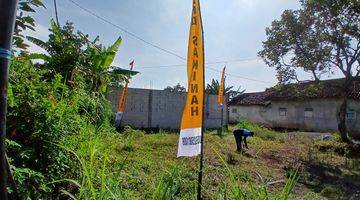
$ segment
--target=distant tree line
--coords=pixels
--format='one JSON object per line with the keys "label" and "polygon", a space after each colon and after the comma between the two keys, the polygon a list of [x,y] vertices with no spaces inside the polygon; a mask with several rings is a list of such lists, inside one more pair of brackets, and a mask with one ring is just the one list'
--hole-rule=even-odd
{"label": "distant tree line", "polygon": [[[244,93],[246,91],[240,88],[242,87],[240,85],[237,90],[234,90],[234,86],[226,86],[224,90],[224,95],[231,99],[235,97]],[[208,83],[206,86],[205,91],[207,94],[218,95],[220,85],[218,80],[212,79],[211,83]],[[176,93],[186,92],[186,88],[179,83],[174,86],[168,86],[163,90],[170,92],[178,92]]]}

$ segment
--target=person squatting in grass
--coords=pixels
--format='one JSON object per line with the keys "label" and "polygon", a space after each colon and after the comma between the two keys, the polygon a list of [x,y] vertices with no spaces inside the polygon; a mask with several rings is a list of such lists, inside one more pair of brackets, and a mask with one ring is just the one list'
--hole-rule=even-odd
{"label": "person squatting in grass", "polygon": [[244,147],[248,149],[248,147],[247,143],[246,138],[250,136],[250,137],[254,136],[254,132],[251,131],[247,129],[241,128],[243,129],[237,129],[233,131],[234,136],[236,141],[237,149],[238,152],[241,152],[242,150],[242,142],[244,142]]}

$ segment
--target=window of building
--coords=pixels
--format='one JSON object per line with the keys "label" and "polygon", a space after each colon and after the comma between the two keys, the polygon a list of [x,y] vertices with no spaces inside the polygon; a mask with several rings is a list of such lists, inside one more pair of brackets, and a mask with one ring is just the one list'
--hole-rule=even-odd
{"label": "window of building", "polygon": [[237,113],[237,108],[232,108],[232,113]]}
{"label": "window of building", "polygon": [[305,108],[304,113],[304,117],[307,118],[313,118],[314,116],[313,112],[313,108]]}
{"label": "window of building", "polygon": [[349,120],[354,120],[356,118],[356,114],[355,111],[351,110],[349,110],[346,114],[346,119]]}
{"label": "window of building", "polygon": [[279,108],[279,115],[282,116],[286,116],[287,114],[287,108]]}

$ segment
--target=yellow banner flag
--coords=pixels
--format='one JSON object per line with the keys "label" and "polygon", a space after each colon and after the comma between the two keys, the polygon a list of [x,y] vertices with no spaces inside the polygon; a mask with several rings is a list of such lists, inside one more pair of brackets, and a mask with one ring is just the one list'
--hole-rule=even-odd
{"label": "yellow banner flag", "polygon": [[224,67],[222,71],[221,79],[219,87],[218,94],[217,102],[219,107],[223,107],[223,98],[224,94],[225,78],[225,71],[226,67]]}
{"label": "yellow banner flag", "polygon": [[[126,99],[128,88],[129,80],[126,80],[125,86],[124,87],[120,94],[119,99],[117,110],[116,116],[115,119],[115,126],[118,127],[121,125],[121,122],[123,114],[125,110]],[[130,70],[133,70],[134,64],[134,60],[129,64],[130,66]]]}
{"label": "yellow banner flag", "polygon": [[193,5],[189,39],[188,48],[187,73],[188,75],[188,91],[184,110],[181,122],[179,143],[178,146],[178,157],[185,156],[195,156],[201,154],[201,141],[203,121],[204,87],[204,51],[203,30],[201,17],[199,0],[193,0]]}

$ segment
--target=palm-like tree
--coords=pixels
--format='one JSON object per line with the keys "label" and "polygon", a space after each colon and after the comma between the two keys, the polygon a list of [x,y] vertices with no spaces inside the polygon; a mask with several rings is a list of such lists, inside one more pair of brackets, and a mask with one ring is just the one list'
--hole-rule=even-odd
{"label": "palm-like tree", "polygon": [[[206,93],[210,94],[217,95],[219,91],[220,84],[218,80],[212,79],[211,83],[206,85]],[[224,95],[226,95],[231,99],[239,95],[244,93],[245,91],[246,90],[241,90],[241,85],[237,90],[233,90],[234,86],[229,86],[224,88]]]}
{"label": "palm-like tree", "polygon": [[186,88],[179,83],[178,84],[172,87],[171,86],[167,86],[164,90],[164,91],[173,92],[177,93],[186,92]]}

